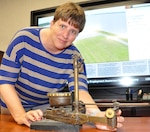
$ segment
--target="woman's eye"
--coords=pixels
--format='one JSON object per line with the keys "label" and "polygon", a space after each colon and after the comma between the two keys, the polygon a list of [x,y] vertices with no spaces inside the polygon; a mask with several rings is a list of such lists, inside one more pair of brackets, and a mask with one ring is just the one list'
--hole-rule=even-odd
{"label": "woman's eye", "polygon": [[64,25],[60,25],[60,26],[63,30],[65,27]]}
{"label": "woman's eye", "polygon": [[77,31],[73,30],[72,29],[71,34],[77,35]]}

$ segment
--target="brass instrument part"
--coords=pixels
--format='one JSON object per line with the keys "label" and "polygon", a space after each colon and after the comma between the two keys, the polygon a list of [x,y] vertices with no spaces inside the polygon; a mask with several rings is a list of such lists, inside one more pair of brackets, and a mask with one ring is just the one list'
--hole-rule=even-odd
{"label": "brass instrument part", "polygon": [[[109,108],[107,112],[106,110],[106,117],[102,117],[92,116],[85,114],[72,112],[68,112],[64,110],[47,110],[44,116],[45,117],[48,119],[53,119],[53,120],[67,123],[77,125],[82,125],[89,122],[95,123],[99,123],[103,124],[108,125],[113,128],[116,126],[116,122],[110,122],[110,118],[111,119],[115,118],[115,114],[113,109]],[[111,115],[110,113],[111,111]]]}
{"label": "brass instrument part", "polygon": [[110,108],[106,110],[106,117],[110,119],[114,117],[115,115],[114,109],[113,111],[111,108]]}

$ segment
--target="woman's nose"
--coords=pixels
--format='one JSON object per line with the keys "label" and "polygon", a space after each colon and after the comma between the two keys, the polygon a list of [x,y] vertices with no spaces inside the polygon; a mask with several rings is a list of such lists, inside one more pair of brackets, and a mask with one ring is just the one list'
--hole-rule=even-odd
{"label": "woman's nose", "polygon": [[63,37],[66,38],[70,37],[69,36],[69,31],[67,30],[66,29],[63,33]]}

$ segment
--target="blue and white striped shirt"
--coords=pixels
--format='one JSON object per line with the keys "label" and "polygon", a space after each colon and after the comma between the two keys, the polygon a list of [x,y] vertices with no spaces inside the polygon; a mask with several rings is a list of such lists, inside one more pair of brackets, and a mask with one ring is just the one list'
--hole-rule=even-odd
{"label": "blue and white striped shirt", "polygon": [[[3,57],[0,72],[0,84],[11,84],[15,86],[16,90],[24,108],[34,107],[40,105],[49,103],[49,99],[47,96],[47,92],[53,92],[60,91],[68,84],[70,91],[74,89],[73,61],[72,54],[76,54],[81,56],[79,52],[76,47],[72,45],[59,54],[52,54],[47,51],[43,46],[40,40],[40,28],[26,28],[17,32]],[[85,68],[85,63],[83,72],[79,74],[79,89],[87,90],[87,82]],[[1,100],[1,106],[6,107],[5,103]]]}

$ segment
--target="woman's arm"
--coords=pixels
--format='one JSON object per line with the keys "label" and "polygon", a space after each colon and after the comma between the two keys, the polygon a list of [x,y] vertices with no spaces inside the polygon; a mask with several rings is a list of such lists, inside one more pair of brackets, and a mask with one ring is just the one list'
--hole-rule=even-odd
{"label": "woman's arm", "polygon": [[0,85],[0,93],[2,98],[6,104],[9,110],[15,121],[19,124],[24,124],[28,126],[30,126],[30,124],[32,121],[39,120],[42,118],[43,114],[44,113],[40,110],[35,110],[27,112],[25,110],[22,105],[20,100],[15,89],[13,85],[7,84],[4,84]]}
{"label": "woman's arm", "polygon": [[95,103],[95,102],[91,96],[88,92],[83,90],[79,90],[79,100],[83,101],[85,104],[94,104],[96,105],[86,105],[86,113],[90,115],[93,115],[99,112],[101,112],[97,105]]}

